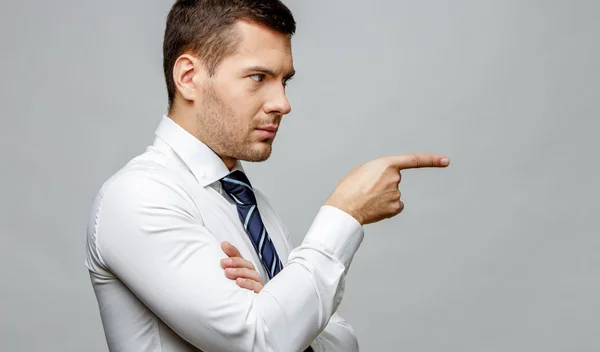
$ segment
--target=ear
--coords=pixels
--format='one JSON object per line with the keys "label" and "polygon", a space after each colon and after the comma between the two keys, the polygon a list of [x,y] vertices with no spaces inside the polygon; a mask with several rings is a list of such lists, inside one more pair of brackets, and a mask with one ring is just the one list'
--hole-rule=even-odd
{"label": "ear", "polygon": [[204,81],[205,71],[203,66],[199,59],[189,54],[182,54],[176,61],[174,65],[173,78],[175,84],[176,90],[183,99],[189,101],[193,101],[197,99],[200,87],[200,83]]}

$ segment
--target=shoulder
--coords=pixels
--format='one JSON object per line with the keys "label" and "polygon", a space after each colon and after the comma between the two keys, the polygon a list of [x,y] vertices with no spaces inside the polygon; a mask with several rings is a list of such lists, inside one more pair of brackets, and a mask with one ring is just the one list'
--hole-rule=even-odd
{"label": "shoulder", "polygon": [[132,159],[124,166],[103,183],[98,192],[97,198],[101,199],[102,207],[125,207],[159,204],[166,205],[171,201],[185,202],[191,202],[191,187],[193,183],[193,175],[172,161],[170,156],[149,151]]}
{"label": "shoulder", "polygon": [[102,243],[117,243],[133,233],[159,228],[170,223],[175,219],[182,221],[202,222],[192,195],[193,176],[189,175],[183,170],[169,165],[169,159],[143,154],[131,160],[102,184],[94,199],[89,215],[87,227],[87,255],[86,264],[90,270],[95,271],[106,268],[99,249]]}
{"label": "shoulder", "polygon": [[151,167],[132,165],[122,170],[109,179],[100,189],[97,196],[100,200],[96,202],[98,206],[98,216],[102,216],[106,219],[118,217],[122,221],[143,223],[141,220],[165,214],[179,214],[189,217],[196,217],[196,205],[191,184],[183,175],[162,165],[155,165]]}

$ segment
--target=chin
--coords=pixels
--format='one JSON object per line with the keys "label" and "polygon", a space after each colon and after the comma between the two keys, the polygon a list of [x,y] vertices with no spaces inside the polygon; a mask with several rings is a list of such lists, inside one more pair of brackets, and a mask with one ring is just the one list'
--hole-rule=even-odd
{"label": "chin", "polygon": [[241,160],[244,160],[250,162],[260,162],[268,160],[272,152],[272,147],[271,145],[272,141],[267,142],[260,142],[256,145],[252,146],[248,152],[244,156]]}

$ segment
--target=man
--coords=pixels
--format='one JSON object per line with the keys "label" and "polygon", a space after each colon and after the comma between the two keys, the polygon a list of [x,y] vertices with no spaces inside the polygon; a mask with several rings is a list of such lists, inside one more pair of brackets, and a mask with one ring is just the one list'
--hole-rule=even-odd
{"label": "man", "polygon": [[445,167],[450,162],[442,156],[421,154],[392,156],[374,160],[354,168],[337,186],[319,212],[300,246],[293,250],[287,230],[265,196],[252,185],[240,161],[260,162],[267,159],[283,116],[290,112],[290,105],[285,96],[285,85],[294,74],[290,39],[295,30],[295,22],[289,10],[277,0],[176,1],[168,16],[164,42],[164,66],[170,108],[157,129],[155,142],[141,155],[133,159],[103,185],[94,203],[87,234],[87,265],[97,298],[108,345],[111,351],[358,351],[358,343],[353,329],[336,311],[342,299],[346,273],[364,235],[362,226],[399,214],[403,208],[398,187],[401,169],[417,167]]}

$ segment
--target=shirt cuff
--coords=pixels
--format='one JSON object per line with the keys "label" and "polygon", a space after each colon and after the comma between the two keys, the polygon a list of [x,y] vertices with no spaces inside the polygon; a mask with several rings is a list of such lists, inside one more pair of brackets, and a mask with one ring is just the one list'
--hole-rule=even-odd
{"label": "shirt cuff", "polygon": [[318,244],[330,254],[339,260],[346,267],[348,267],[354,255],[362,243],[364,236],[364,230],[362,225],[352,216],[338,208],[324,204],[321,208],[311,226],[304,240],[304,243]]}

